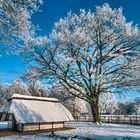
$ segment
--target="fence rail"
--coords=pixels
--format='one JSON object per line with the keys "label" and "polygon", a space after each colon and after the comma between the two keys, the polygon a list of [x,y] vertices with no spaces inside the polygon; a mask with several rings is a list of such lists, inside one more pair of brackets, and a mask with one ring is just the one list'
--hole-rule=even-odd
{"label": "fence rail", "polygon": [[[129,124],[140,125],[140,115],[131,115],[125,116],[127,115],[101,115],[101,121],[105,123],[112,123],[125,124]],[[89,122],[93,120],[93,117],[88,115],[80,115],[82,116],[77,116],[76,119],[78,121]]]}

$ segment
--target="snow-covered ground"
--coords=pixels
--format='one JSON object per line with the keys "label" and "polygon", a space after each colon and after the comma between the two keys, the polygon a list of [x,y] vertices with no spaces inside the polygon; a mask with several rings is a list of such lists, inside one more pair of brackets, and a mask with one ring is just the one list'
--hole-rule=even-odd
{"label": "snow-covered ground", "polygon": [[123,124],[106,124],[96,125],[90,122],[73,122],[65,124],[70,127],[74,127],[76,129],[73,129],[65,131],[61,131],[55,132],[55,135],[51,135],[50,133],[42,133],[34,135],[18,136],[3,137],[1,138],[0,136],[0,140],[38,140],[56,140],[54,139],[61,140],[140,140],[140,126],[127,125]]}

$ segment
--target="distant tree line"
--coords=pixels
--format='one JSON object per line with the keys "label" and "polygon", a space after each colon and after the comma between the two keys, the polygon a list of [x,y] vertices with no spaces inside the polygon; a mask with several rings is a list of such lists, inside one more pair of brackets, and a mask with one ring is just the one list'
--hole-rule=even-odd
{"label": "distant tree line", "polygon": [[0,85],[0,106],[4,104],[7,99],[11,97],[14,93],[18,94],[27,95],[36,96],[40,96],[42,97],[47,96],[47,92],[48,93],[46,88],[38,81],[32,81],[27,84],[26,84],[20,79],[18,79],[14,81],[13,84],[9,85],[11,84],[4,84]]}
{"label": "distant tree line", "polygon": [[[14,93],[18,94],[35,96],[44,97],[50,97],[59,99],[62,104],[68,109],[69,109],[73,116],[77,116],[82,114],[91,115],[92,115],[90,106],[87,102],[68,93],[68,92],[64,87],[59,84],[57,84],[53,86],[49,89],[45,88],[41,82],[37,81],[31,81],[26,84],[21,79],[17,79],[12,83],[14,84],[4,84],[0,85],[0,106],[2,106],[8,98],[10,98]],[[100,105],[99,103],[100,109],[100,113],[103,114],[123,115],[139,115],[140,113],[140,97],[138,97],[134,100],[132,101],[122,102],[118,102],[115,97],[115,96],[109,93],[105,93],[100,96]]]}
{"label": "distant tree line", "polygon": [[[140,97],[138,97],[133,100],[132,100],[125,102],[121,102],[117,100],[114,94],[106,93],[105,93],[100,96],[100,105],[99,103],[100,109],[100,114],[125,115],[139,115],[140,113]],[[67,108],[68,108],[73,115],[73,116],[78,115],[84,114],[88,115],[92,115],[91,111],[90,106],[87,102],[83,100],[73,96],[67,92],[67,90],[59,84],[58,84],[54,86],[49,90],[49,97],[53,97],[59,99],[62,104]]]}
{"label": "distant tree line", "polygon": [[115,110],[114,114],[119,115],[140,115],[140,97],[135,98],[133,101],[128,101],[124,103],[120,102],[118,102],[118,109]]}

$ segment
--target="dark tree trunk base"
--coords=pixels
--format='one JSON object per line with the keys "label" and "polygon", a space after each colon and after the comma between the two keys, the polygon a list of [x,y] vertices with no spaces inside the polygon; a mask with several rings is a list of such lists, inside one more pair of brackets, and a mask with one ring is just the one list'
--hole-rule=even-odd
{"label": "dark tree trunk base", "polygon": [[94,123],[99,122],[100,124],[101,120],[99,111],[99,107],[98,103],[96,104],[92,103],[90,104],[93,117],[93,121]]}

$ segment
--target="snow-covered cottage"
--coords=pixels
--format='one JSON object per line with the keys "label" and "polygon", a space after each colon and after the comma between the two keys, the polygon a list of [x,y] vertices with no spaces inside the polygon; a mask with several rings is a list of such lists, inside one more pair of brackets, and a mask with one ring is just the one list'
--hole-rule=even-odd
{"label": "snow-covered cottage", "polygon": [[73,118],[70,112],[55,98],[49,98],[37,97],[14,94],[10,99],[8,99],[6,103],[1,107],[0,112],[0,121],[8,121],[9,127],[9,128],[14,129],[16,129],[17,131],[21,131],[40,130],[56,128],[63,128],[64,126],[64,122],[73,120]]}

